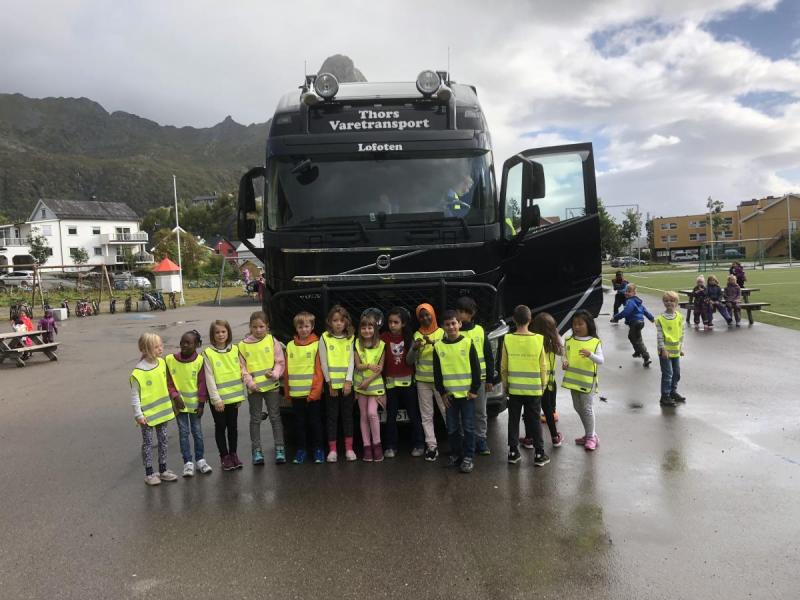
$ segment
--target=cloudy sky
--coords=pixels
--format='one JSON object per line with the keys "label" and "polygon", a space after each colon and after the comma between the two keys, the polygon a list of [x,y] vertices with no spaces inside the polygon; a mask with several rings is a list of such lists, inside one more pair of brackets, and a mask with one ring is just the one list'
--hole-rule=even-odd
{"label": "cloudy sky", "polygon": [[327,55],[348,54],[369,80],[412,80],[422,68],[446,68],[448,46],[453,79],[476,85],[492,128],[497,163],[520,149],[579,141],[595,143],[599,193],[607,204],[635,204],[653,216],[701,212],[709,195],[731,207],[746,199],[800,190],[800,2],[793,0],[566,0],[398,2],[213,1],[83,0],[0,0],[0,92],[18,92],[33,97],[84,96],[100,102],[108,111],[125,110],[170,125],[211,126],[229,115],[243,124],[268,120],[279,96],[301,83],[305,60],[314,72]]}

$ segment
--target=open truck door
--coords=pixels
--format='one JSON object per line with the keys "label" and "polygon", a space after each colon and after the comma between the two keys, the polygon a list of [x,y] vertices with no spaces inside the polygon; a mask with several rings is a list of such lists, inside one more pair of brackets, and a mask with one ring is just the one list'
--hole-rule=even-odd
{"label": "open truck door", "polygon": [[600,239],[593,151],[591,142],[526,150],[517,154],[503,164],[500,207],[503,219],[503,234],[507,241],[507,252],[503,264],[504,278],[501,288],[504,316],[510,316],[515,306],[526,303],[534,313],[545,311],[553,315],[561,331],[568,329],[571,316],[579,308],[587,309],[596,317],[602,305]]}

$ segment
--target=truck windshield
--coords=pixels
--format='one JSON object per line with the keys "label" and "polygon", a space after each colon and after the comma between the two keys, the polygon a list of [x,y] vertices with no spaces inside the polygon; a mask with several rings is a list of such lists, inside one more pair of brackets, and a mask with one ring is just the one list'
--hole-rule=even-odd
{"label": "truck windshield", "polygon": [[471,225],[494,223],[496,216],[494,186],[491,167],[491,153],[485,152],[476,156],[448,157],[437,156],[387,159],[384,155],[371,154],[362,158],[296,157],[277,158],[271,162],[268,178],[270,182],[267,207],[267,221],[269,229],[314,227],[327,221],[356,221],[370,227],[374,223],[382,227],[427,218],[444,217]]}

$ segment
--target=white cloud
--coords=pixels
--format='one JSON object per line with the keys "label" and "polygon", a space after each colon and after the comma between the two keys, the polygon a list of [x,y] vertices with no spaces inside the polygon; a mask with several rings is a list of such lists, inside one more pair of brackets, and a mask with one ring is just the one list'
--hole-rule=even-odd
{"label": "white cloud", "polygon": [[659,134],[653,134],[642,144],[641,149],[644,150],[651,150],[659,148],[659,147],[675,145],[680,143],[680,138],[676,136],[663,136]]}

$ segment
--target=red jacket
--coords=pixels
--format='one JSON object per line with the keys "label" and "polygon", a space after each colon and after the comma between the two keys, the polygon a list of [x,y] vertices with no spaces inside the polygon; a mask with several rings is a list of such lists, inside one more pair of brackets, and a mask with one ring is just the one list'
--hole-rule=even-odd
{"label": "red jacket", "polygon": [[[315,366],[311,391],[307,399],[309,402],[314,401],[319,401],[323,392],[324,377],[321,366],[318,351],[315,357]],[[286,360],[286,367],[285,376],[283,381],[284,395],[286,399],[291,401],[288,386],[288,377],[292,371],[292,364],[287,351]],[[302,342],[296,335],[293,339],[296,346],[305,346],[319,340],[318,336],[313,333]]]}

